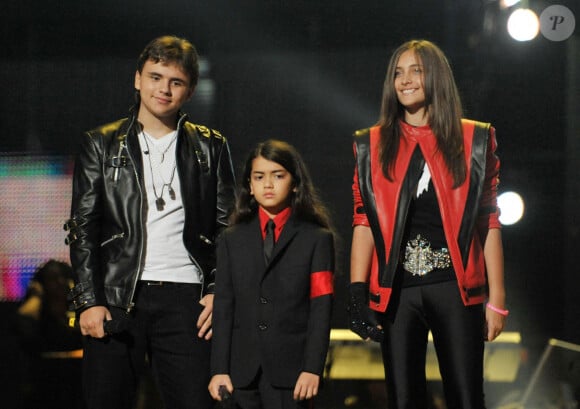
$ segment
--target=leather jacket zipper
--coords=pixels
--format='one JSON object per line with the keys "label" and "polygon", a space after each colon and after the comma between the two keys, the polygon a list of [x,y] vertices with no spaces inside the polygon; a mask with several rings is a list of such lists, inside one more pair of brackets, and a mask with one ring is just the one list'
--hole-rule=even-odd
{"label": "leather jacket zipper", "polygon": [[[137,272],[134,279],[129,299],[129,303],[126,308],[126,313],[129,314],[135,306],[134,299],[137,285],[143,269],[143,250],[144,244],[142,238],[141,240],[138,257]],[[139,192],[140,203],[139,204],[139,213],[138,217],[140,229],[140,237],[144,237],[143,232],[144,229],[143,224],[143,190],[140,181],[140,179],[135,166],[133,166],[133,170],[136,182]],[[136,163],[131,154],[126,141],[129,134],[133,128],[136,120],[134,115],[127,129],[127,136],[124,141],[121,142],[122,147],[126,149],[127,154],[132,163]]]}
{"label": "leather jacket zipper", "polygon": [[124,233],[119,233],[112,236],[108,239],[104,241],[99,245],[102,247],[103,247],[109,243],[117,239],[124,237]]}
{"label": "leather jacket zipper", "polygon": [[[122,152],[126,147],[126,143],[123,139],[120,143],[117,155],[117,160],[121,160],[121,156]],[[114,184],[116,184],[119,178],[119,167],[117,166],[114,171],[113,180]]]}
{"label": "leather jacket zipper", "polygon": [[213,243],[210,239],[205,236],[201,234],[200,233],[199,237],[203,242],[209,245],[212,245]]}
{"label": "leather jacket zipper", "polygon": [[[201,267],[197,261],[188,250],[188,254],[190,258],[197,268],[200,276],[201,289],[200,300],[203,296],[204,280],[204,275],[203,271]],[[179,138],[179,134],[182,130],[182,125],[188,116],[184,114],[179,118],[177,125],[178,135]],[[211,240],[204,236],[200,234],[199,238],[207,244],[212,244]],[[177,170],[179,174],[180,182],[181,184],[184,179],[185,180],[178,166]],[[186,208],[184,204],[184,211],[186,211]],[[199,157],[198,160],[199,162]],[[185,235],[185,230],[184,233]]]}
{"label": "leather jacket zipper", "polygon": [[[201,288],[200,299],[203,298],[204,294],[204,285],[205,277],[203,273],[203,271],[195,258],[190,254],[191,259],[197,267],[200,275]],[[199,239],[208,245],[213,245],[213,242],[203,234],[199,234]]]}

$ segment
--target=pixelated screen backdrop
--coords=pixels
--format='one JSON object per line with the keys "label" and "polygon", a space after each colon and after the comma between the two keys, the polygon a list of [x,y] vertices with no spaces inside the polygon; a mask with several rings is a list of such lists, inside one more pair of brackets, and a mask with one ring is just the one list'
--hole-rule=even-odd
{"label": "pixelated screen backdrop", "polygon": [[64,222],[68,217],[70,206],[72,171],[72,159],[68,157],[17,155],[0,153],[0,191],[2,195],[0,202],[0,302],[18,301],[24,296],[28,283],[38,266],[51,259],[69,262],[68,248],[64,243],[65,233],[63,229]]}

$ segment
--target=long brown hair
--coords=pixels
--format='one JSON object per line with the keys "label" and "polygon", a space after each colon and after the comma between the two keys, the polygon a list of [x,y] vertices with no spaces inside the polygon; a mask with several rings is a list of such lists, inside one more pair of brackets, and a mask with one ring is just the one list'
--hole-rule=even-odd
{"label": "long brown hair", "polygon": [[446,57],[439,47],[427,40],[411,40],[398,47],[392,55],[388,66],[384,85],[380,118],[377,124],[380,128],[381,135],[379,156],[382,166],[382,171],[387,179],[392,180],[392,175],[400,143],[401,132],[399,122],[404,115],[404,107],[399,103],[394,84],[396,68],[401,54],[411,49],[424,67],[424,77],[425,106],[428,122],[437,140],[437,147],[454,179],[454,187],[461,185],[466,177],[466,166],[464,157],[463,136],[461,120],[463,111],[460,97],[456,85],[451,68]]}

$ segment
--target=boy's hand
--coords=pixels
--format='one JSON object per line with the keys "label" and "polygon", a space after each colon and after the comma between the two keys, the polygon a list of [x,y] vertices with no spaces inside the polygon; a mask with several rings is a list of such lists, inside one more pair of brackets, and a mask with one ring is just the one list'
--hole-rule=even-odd
{"label": "boy's hand", "polygon": [[229,393],[231,398],[231,394],[234,388],[229,375],[227,374],[217,374],[212,377],[209,384],[208,389],[212,398],[218,401],[222,401],[226,396],[225,391]]}
{"label": "boy's hand", "polygon": [[211,328],[212,322],[212,316],[213,306],[214,294],[207,294],[200,300],[200,304],[204,307],[198,319],[197,324],[198,330],[199,328],[198,336],[207,340],[211,339],[213,333]]}
{"label": "boy's hand", "polygon": [[304,400],[312,398],[318,394],[319,383],[320,379],[319,375],[307,372],[302,372],[299,376],[295,387],[293,396],[295,400]]}
{"label": "boy's hand", "polygon": [[87,335],[96,338],[102,338],[106,336],[104,329],[104,322],[112,319],[110,312],[105,306],[93,306],[83,311],[80,315],[79,324],[82,335]]}

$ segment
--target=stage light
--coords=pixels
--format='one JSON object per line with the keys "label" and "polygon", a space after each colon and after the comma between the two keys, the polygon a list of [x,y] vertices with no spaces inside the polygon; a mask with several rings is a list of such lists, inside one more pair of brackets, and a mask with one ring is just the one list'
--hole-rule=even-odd
{"label": "stage light", "polygon": [[506,9],[511,7],[520,2],[520,0],[500,0],[500,8],[502,9]]}
{"label": "stage light", "polygon": [[514,192],[506,192],[500,195],[499,195],[497,199],[500,210],[500,215],[499,219],[502,225],[511,225],[516,223],[523,217],[524,209],[524,203],[522,197],[518,194]]}
{"label": "stage light", "polygon": [[507,28],[509,33],[512,38],[518,41],[530,41],[536,37],[540,28],[539,17],[530,9],[519,8],[519,9],[514,10],[508,19]]}

